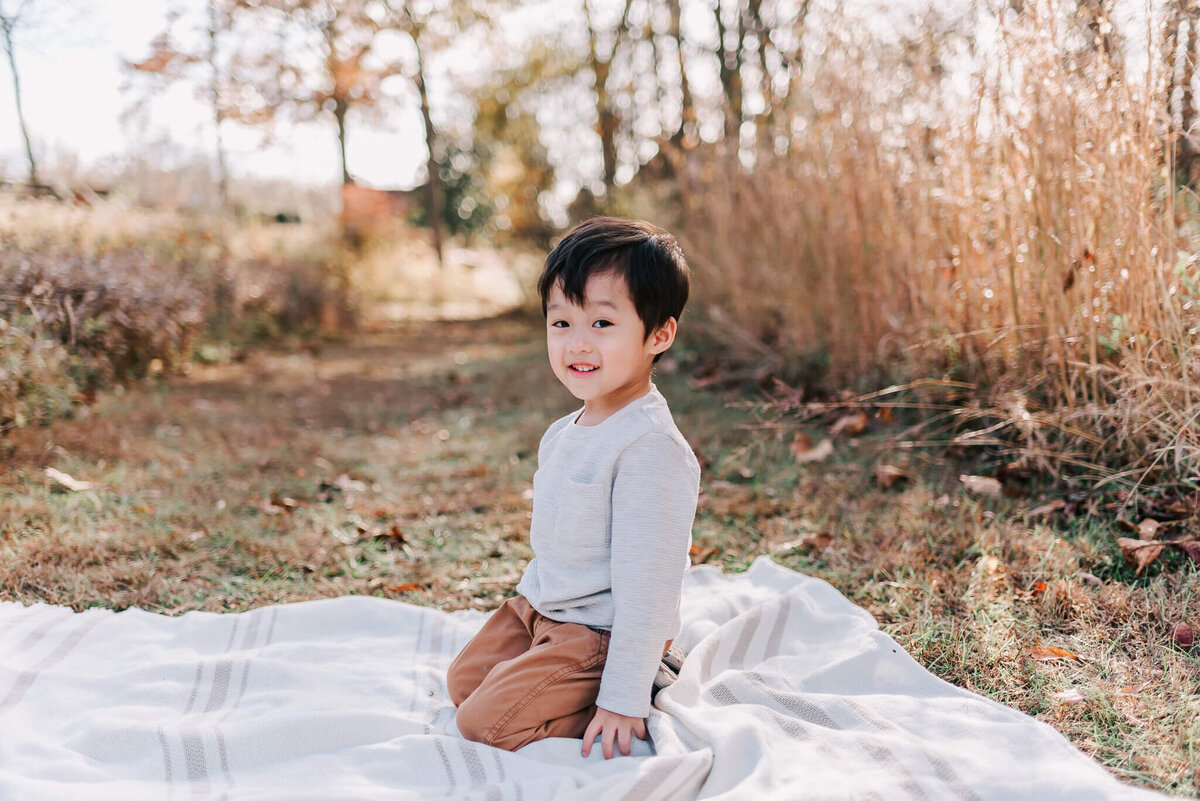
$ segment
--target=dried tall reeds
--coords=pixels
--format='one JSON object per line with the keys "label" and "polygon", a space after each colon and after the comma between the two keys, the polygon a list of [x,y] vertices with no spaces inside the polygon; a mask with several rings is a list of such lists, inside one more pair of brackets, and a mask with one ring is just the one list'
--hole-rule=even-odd
{"label": "dried tall reeds", "polygon": [[704,300],[792,360],[817,356],[828,363],[827,379],[834,387],[934,375],[973,382],[980,399],[1026,449],[1047,462],[1099,465],[1107,478],[1131,483],[1200,482],[1200,217],[1193,192],[1175,181],[1172,156],[1178,131],[1168,90],[1174,60],[1165,57],[1151,20],[1147,56],[1140,61],[1131,42],[1124,66],[1078,17],[1076,4],[1049,0],[1006,7],[999,18],[972,17],[956,32],[927,23],[902,36],[879,37],[847,19],[823,32],[824,52],[807,67],[789,138],[692,156],[684,173],[685,237]]}

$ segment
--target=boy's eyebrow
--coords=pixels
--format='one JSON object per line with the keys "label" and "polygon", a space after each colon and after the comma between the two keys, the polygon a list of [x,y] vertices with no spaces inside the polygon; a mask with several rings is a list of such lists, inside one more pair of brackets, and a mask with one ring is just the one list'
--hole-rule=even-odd
{"label": "boy's eyebrow", "polygon": [[[591,306],[604,306],[616,310],[618,305],[612,301],[605,299],[599,299],[601,300],[590,301],[592,300],[587,301],[586,305]],[[565,304],[557,302],[550,302],[547,307],[547,312],[560,308],[567,305],[577,305],[575,304]]]}

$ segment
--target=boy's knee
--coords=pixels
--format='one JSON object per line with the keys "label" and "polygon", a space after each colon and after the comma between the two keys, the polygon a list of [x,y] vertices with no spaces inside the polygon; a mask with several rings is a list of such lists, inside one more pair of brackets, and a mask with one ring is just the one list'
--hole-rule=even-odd
{"label": "boy's knee", "polygon": [[460,734],[467,740],[488,745],[495,745],[494,732],[491,731],[495,722],[494,717],[494,710],[488,710],[487,705],[475,703],[468,697],[460,703],[456,702],[458,707],[456,721]]}
{"label": "boy's knee", "polygon": [[459,706],[467,699],[474,688],[470,686],[470,682],[463,676],[463,671],[456,669],[456,663],[452,663],[447,673],[447,690],[451,701],[455,706]]}

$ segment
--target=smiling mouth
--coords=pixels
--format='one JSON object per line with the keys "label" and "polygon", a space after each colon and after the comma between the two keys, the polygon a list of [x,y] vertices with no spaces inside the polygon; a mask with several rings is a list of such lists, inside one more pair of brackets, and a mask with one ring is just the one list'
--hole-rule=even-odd
{"label": "smiling mouth", "polygon": [[583,374],[588,374],[594,372],[600,368],[598,366],[581,364],[574,364],[569,365],[569,369],[572,373]]}

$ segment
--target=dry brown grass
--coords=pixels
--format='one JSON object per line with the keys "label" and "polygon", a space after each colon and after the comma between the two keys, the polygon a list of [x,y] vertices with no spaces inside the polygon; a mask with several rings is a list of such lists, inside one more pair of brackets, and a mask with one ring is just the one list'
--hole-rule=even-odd
{"label": "dry brown grass", "polygon": [[[1005,10],[992,47],[926,24],[901,41],[869,36],[850,12],[829,30],[825,51],[805,68],[786,153],[765,145],[753,150],[754,168],[744,166],[748,151],[699,153],[685,168],[685,241],[699,274],[700,292],[744,333],[783,355],[784,373],[823,377],[827,387],[878,387],[882,381],[932,375],[970,381],[1002,427],[995,432],[1053,466],[1087,463],[1090,475],[1123,485],[1181,482],[1195,491],[1200,453],[1200,223],[1193,193],[1174,190],[1170,152],[1178,133],[1170,116],[1164,56],[1151,35],[1150,74],[1115,68],[1096,53],[1066,1],[1022,3],[1023,13]],[[978,67],[966,60],[966,48],[979,48]],[[718,317],[714,330],[729,333]]]}

